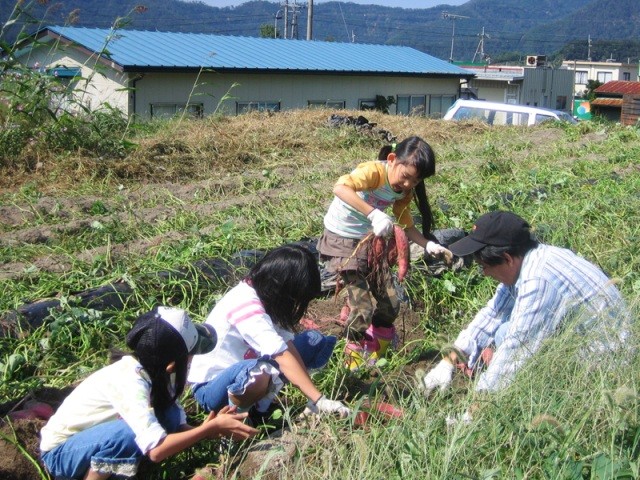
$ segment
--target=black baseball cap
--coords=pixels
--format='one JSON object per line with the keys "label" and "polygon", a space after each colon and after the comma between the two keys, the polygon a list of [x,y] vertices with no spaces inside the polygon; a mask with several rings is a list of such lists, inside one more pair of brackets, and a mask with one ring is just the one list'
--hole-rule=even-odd
{"label": "black baseball cap", "polygon": [[514,213],[506,211],[495,211],[483,215],[477,219],[469,235],[455,242],[449,246],[449,250],[456,256],[461,257],[475,253],[488,245],[501,247],[522,245],[531,239],[530,226],[526,221]]}

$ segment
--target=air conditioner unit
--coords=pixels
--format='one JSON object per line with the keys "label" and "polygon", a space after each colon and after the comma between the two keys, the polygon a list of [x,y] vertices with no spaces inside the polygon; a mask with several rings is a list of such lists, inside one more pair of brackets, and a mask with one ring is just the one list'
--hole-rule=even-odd
{"label": "air conditioner unit", "polygon": [[545,66],[546,60],[546,56],[542,55],[528,55],[526,58],[526,66],[535,67],[540,67]]}

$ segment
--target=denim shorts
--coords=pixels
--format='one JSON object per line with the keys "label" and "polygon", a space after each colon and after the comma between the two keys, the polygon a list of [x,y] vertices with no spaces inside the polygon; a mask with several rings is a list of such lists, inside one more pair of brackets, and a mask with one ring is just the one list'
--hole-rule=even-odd
{"label": "denim shorts", "polygon": [[[199,405],[207,411],[215,411],[229,404],[229,395],[239,395],[243,394],[255,375],[266,372],[272,375],[272,387],[265,398],[261,399],[257,408],[263,407],[263,403],[270,403],[286,380],[279,370],[278,363],[268,356],[264,356],[259,358],[241,361],[227,368],[210,381],[194,385],[192,389],[195,398]],[[337,340],[335,336],[326,336],[315,330],[307,330],[296,335],[293,342],[301,357],[307,369],[316,369],[324,367],[328,362],[331,356]]]}
{"label": "denim shorts", "polygon": [[[57,480],[68,479],[81,479],[90,468],[100,473],[109,473],[123,477],[132,477],[136,475],[139,462],[143,455],[135,442],[135,433],[124,420],[118,419],[93,426],[70,437],[63,443],[51,450],[42,454],[42,460],[50,474]],[[158,417],[158,421],[169,434],[178,431],[181,416],[179,407],[175,404],[162,415]]]}

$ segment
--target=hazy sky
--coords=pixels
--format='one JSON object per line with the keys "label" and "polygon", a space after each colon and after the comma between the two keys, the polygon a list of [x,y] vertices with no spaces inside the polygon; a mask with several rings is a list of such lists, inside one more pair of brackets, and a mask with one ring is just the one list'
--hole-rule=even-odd
{"label": "hazy sky", "polygon": [[[442,4],[449,5],[461,5],[469,0],[343,0],[345,4],[347,2],[362,4],[373,4],[391,7],[414,8],[428,8]],[[204,3],[215,7],[236,6],[246,2],[248,0],[199,0]],[[327,2],[331,0],[314,0],[314,5]],[[307,0],[297,0],[298,4],[303,5],[308,3]],[[283,3],[283,0],[275,0],[271,3]],[[291,4],[295,0],[290,0]]]}

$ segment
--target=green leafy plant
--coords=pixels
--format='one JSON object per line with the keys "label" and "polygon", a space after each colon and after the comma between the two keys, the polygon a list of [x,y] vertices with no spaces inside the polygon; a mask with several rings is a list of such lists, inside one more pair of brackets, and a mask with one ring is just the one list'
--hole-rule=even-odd
{"label": "green leafy plant", "polygon": [[[17,2],[8,20],[0,30],[0,48],[5,52],[0,58],[0,126],[0,166],[16,167],[16,158],[22,158],[21,167],[32,170],[37,168],[42,158],[46,158],[53,152],[75,152],[89,153],[97,157],[111,157],[120,158],[135,145],[126,139],[129,123],[120,111],[106,104],[90,109],[83,100],[82,89],[74,93],[74,86],[82,84],[88,85],[91,79],[78,77],[68,84],[62,79],[57,77],[54,70],[48,70],[36,63],[32,65],[23,62],[29,59],[20,53],[28,40],[27,29],[33,25],[30,9],[39,2],[34,1],[28,2]],[[7,40],[9,27],[23,26],[16,43],[10,44]],[[113,33],[126,24],[131,14],[138,11],[136,6],[127,16],[117,19],[113,28]],[[106,43],[102,53],[108,52]],[[38,43],[34,41],[32,47],[37,47]]]}

